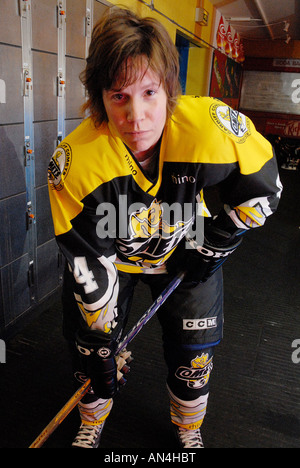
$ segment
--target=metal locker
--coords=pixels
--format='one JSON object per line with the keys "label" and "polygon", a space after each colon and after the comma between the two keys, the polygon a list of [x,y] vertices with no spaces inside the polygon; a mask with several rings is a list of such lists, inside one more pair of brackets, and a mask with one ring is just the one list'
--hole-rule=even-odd
{"label": "metal locker", "polygon": [[0,108],[0,125],[19,123],[24,121],[23,111],[22,82],[21,77],[21,69],[22,53],[21,48],[12,46],[5,44],[0,44],[0,78],[5,84],[5,102],[1,101]]}
{"label": "metal locker", "polygon": [[66,13],[67,17],[66,26],[66,119],[82,119],[80,108],[84,101],[85,97],[84,89],[79,79],[79,76],[85,66],[86,44],[86,1],[78,0],[66,0]]}
{"label": "metal locker", "polygon": [[49,53],[34,50],[32,53],[33,61],[33,68],[34,90],[33,96],[34,102],[34,122],[43,121],[57,120],[57,56]]}
{"label": "metal locker", "polygon": [[0,125],[0,171],[1,175],[0,194],[0,200],[13,196],[19,193],[25,193],[26,189],[24,158],[24,128],[23,124],[17,124],[15,125]]}
{"label": "metal locker", "polygon": [[66,55],[70,57],[85,58],[85,28],[86,6],[86,1],[80,0],[66,0],[66,15],[67,19],[66,24]]}
{"label": "metal locker", "polygon": [[100,19],[108,8],[107,1],[106,4],[105,4],[96,0],[93,0],[93,24],[95,25]]}
{"label": "metal locker", "polygon": [[77,119],[67,119],[65,123],[65,130],[67,136],[70,133],[79,125],[80,121]]}
{"label": "metal locker", "polygon": [[[81,119],[82,117],[80,110],[81,106],[84,102],[85,96],[84,88],[82,84],[79,79],[80,74],[84,68],[85,62],[83,59],[71,57],[66,57],[66,119]],[[80,123],[78,120],[77,125]]]}
{"label": "metal locker", "polygon": [[0,30],[0,42],[9,44],[17,46],[21,46],[21,34],[20,11],[19,0],[1,0]]}
{"label": "metal locker", "polygon": [[[54,237],[51,219],[45,220],[46,206],[50,210],[46,194],[47,185],[45,151],[49,160],[57,138],[57,125],[52,124],[57,118],[57,100],[56,89],[57,57],[54,52],[57,48],[56,1],[18,0],[1,0],[0,35],[0,79],[1,86],[0,105],[0,168],[3,179],[0,186],[0,211],[2,222],[0,226],[0,279],[1,289],[0,312],[0,334],[11,332],[17,322],[39,304],[40,299],[57,288],[59,282],[58,253],[54,254]],[[44,274],[40,279],[39,286],[42,293],[37,294],[37,274],[47,265],[57,265],[51,279],[51,285]],[[50,122],[46,129],[51,127],[54,135],[41,136],[39,119],[43,125],[48,118]],[[38,251],[38,240],[42,246],[52,242],[49,255],[45,254],[46,248],[41,256]],[[37,130],[39,142],[44,141],[41,150],[36,152],[34,130]],[[52,28],[50,36],[44,35],[46,24],[48,32]],[[39,15],[43,16],[43,10],[46,14],[42,22]],[[36,156],[42,157],[36,165]],[[39,209],[39,220],[36,213],[37,205]],[[51,2],[52,14],[48,14]],[[47,139],[49,147],[45,148]],[[41,262],[47,255],[48,259]]]}
{"label": "metal locker", "polygon": [[93,0],[1,0],[0,31],[0,169],[2,177],[0,188],[0,239],[0,335],[10,333],[18,322],[51,295],[58,293],[63,267],[63,263],[55,240],[47,186],[47,169],[49,160],[57,144],[81,122],[82,118],[80,109],[85,99],[85,91],[78,77],[84,68],[93,25],[107,8],[108,2],[100,2]]}
{"label": "metal locker", "polygon": [[[0,169],[2,178],[0,186],[0,214],[1,218],[0,233],[0,275],[1,289],[0,312],[0,331],[4,330],[11,324],[30,306],[30,288],[28,282],[28,249],[29,243],[26,222],[27,207],[24,132],[22,64],[21,33],[21,28],[18,3],[5,1],[1,6],[0,33],[0,40],[7,43],[0,44],[0,75],[3,85],[0,103]],[[11,27],[8,27],[8,20],[15,29],[12,34]],[[1,13],[7,13],[6,18]]]}
{"label": "metal locker", "polygon": [[58,45],[57,22],[57,0],[34,0],[32,3],[32,46],[34,50],[38,50],[50,52],[57,54]]}
{"label": "metal locker", "polygon": [[26,212],[25,210],[26,206],[26,194],[22,193],[2,200],[0,205],[1,219],[1,226],[0,230],[1,236],[1,268],[11,263],[21,256],[25,255],[28,250],[28,241],[25,216]]}
{"label": "metal locker", "polygon": [[2,317],[3,329],[6,330],[15,324],[17,320],[25,311],[30,309],[30,293],[28,283],[28,255],[26,255],[13,262],[1,269],[2,299],[2,305],[3,315]]}
{"label": "metal locker", "polygon": [[47,185],[47,171],[50,158],[57,144],[57,119],[52,121],[48,121],[34,122],[35,146],[35,177],[36,187],[45,186]]}
{"label": "metal locker", "polygon": [[12,323],[17,319],[27,310],[29,310],[31,304],[30,289],[30,271],[31,273],[30,265],[30,261],[27,254],[26,255],[12,263],[9,267],[11,271],[11,281],[13,285],[11,289],[12,295],[11,318]]}
{"label": "metal locker", "polygon": [[47,185],[37,188],[36,216],[38,220],[37,239],[37,247],[38,247],[45,243],[54,238],[54,233],[53,226],[51,220],[51,211],[49,201],[48,193],[48,189]]}
{"label": "metal locker", "polygon": [[33,91],[34,120],[33,125],[34,130],[35,174],[35,206],[36,228],[36,246],[34,272],[35,294],[35,300],[37,304],[58,288],[61,274],[58,263],[59,253],[55,241],[48,195],[47,176],[48,163],[57,143],[58,126],[57,122],[58,118],[58,18],[59,10],[57,0],[32,0],[32,54],[34,86]]}
{"label": "metal locker", "polygon": [[62,256],[57,254],[57,245],[55,239],[53,239],[48,242],[38,247],[38,252],[37,256],[38,260],[37,267],[38,268],[37,275],[37,299],[40,301],[49,294],[49,291],[53,291],[57,290],[57,274],[59,270],[62,275]]}

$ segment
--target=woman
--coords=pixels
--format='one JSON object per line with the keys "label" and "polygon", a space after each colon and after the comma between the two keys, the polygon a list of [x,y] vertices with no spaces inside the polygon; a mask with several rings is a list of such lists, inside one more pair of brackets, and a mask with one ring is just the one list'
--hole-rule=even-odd
{"label": "woman", "polygon": [[[170,398],[171,420],[181,448],[203,448],[200,430],[206,411],[214,349],[222,338],[223,318],[223,297],[221,265],[236,248],[247,230],[263,225],[267,217],[277,210],[281,187],[271,145],[258,133],[248,118],[214,99],[180,96],[178,53],[167,32],[159,22],[150,18],[140,18],[128,10],[112,8],[94,28],[86,68],[82,77],[88,96],[85,109],[90,115],[59,146],[54,154],[49,167],[50,198],[57,242],[67,260],[63,294],[64,314],[64,335],[69,340],[74,358],[77,378],[91,378],[92,390],[79,404],[82,423],[73,447],[98,447],[102,430],[120,385],[118,370],[128,359],[128,353],[123,354],[116,365],[115,352],[127,319],[135,285],[139,279],[148,284],[155,299],[179,270],[186,271],[185,280],[168,299],[157,315],[162,327],[165,358],[168,368],[167,386]],[[212,218],[204,200],[204,188],[216,185],[220,186],[220,196],[224,206],[216,217]]]}

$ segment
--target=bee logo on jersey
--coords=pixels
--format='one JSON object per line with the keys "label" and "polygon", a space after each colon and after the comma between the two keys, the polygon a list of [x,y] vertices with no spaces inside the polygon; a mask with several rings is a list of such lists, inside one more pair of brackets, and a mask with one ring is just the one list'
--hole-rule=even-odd
{"label": "bee logo on jersey", "polygon": [[210,107],[210,115],[215,124],[225,133],[230,136],[233,137],[236,143],[244,143],[250,134],[250,123],[249,119],[238,111],[234,110],[227,106],[220,105],[220,103],[214,104]]}
{"label": "bee logo on jersey", "polygon": [[130,227],[131,225],[131,233],[132,237],[137,238],[148,238],[154,236],[158,234],[161,227],[162,219],[162,210],[161,206],[155,199],[151,204],[150,208],[143,208],[140,210],[132,213]]}
{"label": "bee logo on jersey", "polygon": [[188,213],[186,217],[182,212],[180,205],[169,207],[167,204],[161,203],[154,199],[149,207],[144,206],[140,209],[131,213],[129,219],[129,239],[117,239],[117,245],[120,252],[124,255],[132,262],[139,263],[142,259],[149,265],[157,266],[164,262],[191,226],[194,218]]}
{"label": "bee logo on jersey", "polygon": [[210,374],[212,370],[213,366],[213,357],[209,358],[209,354],[203,353],[191,361],[191,367],[186,367],[182,366],[177,369],[175,374],[178,379],[187,381],[188,388],[199,389],[205,386],[210,378]]}
{"label": "bee logo on jersey", "polygon": [[64,180],[68,173],[70,168],[71,162],[71,149],[68,144],[62,143],[56,150],[49,164],[48,171],[48,176],[50,187],[58,191],[62,190],[64,186]]}

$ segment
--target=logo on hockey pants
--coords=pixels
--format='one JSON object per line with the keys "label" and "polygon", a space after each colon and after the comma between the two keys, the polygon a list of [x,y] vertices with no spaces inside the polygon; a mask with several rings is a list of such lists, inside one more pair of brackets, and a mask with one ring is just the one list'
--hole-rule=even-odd
{"label": "logo on hockey pants", "polygon": [[218,327],[217,326],[217,317],[208,317],[210,318],[196,319],[183,319],[183,330],[204,330],[214,328]]}
{"label": "logo on hockey pants", "polygon": [[208,382],[213,366],[212,357],[209,359],[209,354],[202,353],[202,355],[197,357],[191,361],[191,366],[190,368],[182,366],[177,369],[175,374],[178,379],[186,381],[188,388],[199,389],[205,386]]}

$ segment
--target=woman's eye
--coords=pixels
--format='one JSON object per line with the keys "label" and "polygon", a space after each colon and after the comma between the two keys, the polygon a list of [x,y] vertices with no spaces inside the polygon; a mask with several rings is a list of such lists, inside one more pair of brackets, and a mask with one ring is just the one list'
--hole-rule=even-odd
{"label": "woman's eye", "polygon": [[146,93],[147,96],[153,96],[157,93],[153,90],[147,90]]}
{"label": "woman's eye", "polygon": [[113,100],[119,102],[123,100],[124,99],[124,95],[120,93],[116,93],[118,94],[114,94],[112,97]]}

